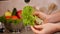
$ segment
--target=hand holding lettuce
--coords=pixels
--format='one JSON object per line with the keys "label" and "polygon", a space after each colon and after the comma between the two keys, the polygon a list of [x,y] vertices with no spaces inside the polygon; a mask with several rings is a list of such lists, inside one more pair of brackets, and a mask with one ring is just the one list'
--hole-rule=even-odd
{"label": "hand holding lettuce", "polygon": [[[33,14],[35,9],[31,6],[26,6],[23,8],[22,17],[23,23],[25,26],[30,25],[34,26],[32,25],[36,24],[33,22],[37,21],[39,24],[43,21],[41,20],[36,16],[33,16]],[[39,21],[40,21],[40,22],[39,23]]]}

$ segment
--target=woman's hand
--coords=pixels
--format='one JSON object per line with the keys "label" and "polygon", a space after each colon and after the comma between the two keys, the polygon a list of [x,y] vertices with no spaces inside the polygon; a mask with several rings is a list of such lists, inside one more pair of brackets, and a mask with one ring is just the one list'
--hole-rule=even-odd
{"label": "woman's hand", "polygon": [[50,16],[44,13],[39,11],[35,11],[33,14],[33,15],[38,17],[43,20],[47,19],[47,18]]}
{"label": "woman's hand", "polygon": [[47,24],[37,25],[33,26],[35,27],[31,26],[32,31],[37,34],[50,34],[57,31],[57,26],[55,24],[51,23],[45,23]]}
{"label": "woman's hand", "polygon": [[[34,32],[37,34],[50,34],[57,31],[59,29],[60,29],[58,26],[60,26],[60,25],[56,26],[58,25],[54,24],[54,22],[60,21],[60,12],[54,14],[48,15],[38,11],[35,11],[34,14],[35,15],[39,17],[39,18],[43,20],[43,24],[42,25],[38,25],[33,27],[32,25],[31,28],[33,31]],[[44,24],[45,23],[47,24]]]}
{"label": "woman's hand", "polygon": [[[32,25],[31,27],[32,31],[36,33],[37,34],[50,34],[56,32],[58,30],[58,26],[55,24],[53,23],[59,21],[60,19],[60,13],[59,13],[48,15],[38,11],[37,11],[33,14],[35,15],[39,17],[39,18],[43,20],[43,24],[42,25],[38,25],[33,27]],[[45,23],[47,24],[44,24]]]}
{"label": "woman's hand", "polygon": [[[34,16],[37,16],[39,18],[43,20],[43,23],[47,22],[48,20],[47,19],[49,19],[49,15],[45,14],[46,13],[40,12],[40,11],[35,11],[33,14]],[[38,24],[38,23],[35,23]],[[37,21],[36,21],[37,22]]]}
{"label": "woman's hand", "polygon": [[58,12],[54,14],[48,15],[44,13],[39,11],[35,11],[34,14],[35,15],[44,21],[42,22],[45,23],[52,23],[60,21],[60,12]]}

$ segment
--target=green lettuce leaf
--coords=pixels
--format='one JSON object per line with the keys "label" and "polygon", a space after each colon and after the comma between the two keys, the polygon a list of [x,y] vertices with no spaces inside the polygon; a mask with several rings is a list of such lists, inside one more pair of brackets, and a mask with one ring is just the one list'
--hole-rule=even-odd
{"label": "green lettuce leaf", "polygon": [[30,25],[32,25],[33,27],[35,19],[35,17],[31,14],[34,12],[34,8],[31,6],[25,6],[23,9],[22,13],[22,17],[23,23],[25,26]]}

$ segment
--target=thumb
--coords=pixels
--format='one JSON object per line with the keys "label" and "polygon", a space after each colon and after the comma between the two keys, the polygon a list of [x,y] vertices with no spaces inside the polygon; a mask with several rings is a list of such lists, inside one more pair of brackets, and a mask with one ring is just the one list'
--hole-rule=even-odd
{"label": "thumb", "polygon": [[41,25],[35,25],[34,28],[36,28],[39,29],[37,28],[41,29],[44,27]]}

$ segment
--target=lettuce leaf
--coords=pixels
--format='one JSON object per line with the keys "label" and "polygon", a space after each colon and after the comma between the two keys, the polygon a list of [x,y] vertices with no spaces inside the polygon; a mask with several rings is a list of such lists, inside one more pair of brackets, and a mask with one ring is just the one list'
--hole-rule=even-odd
{"label": "lettuce leaf", "polygon": [[23,23],[25,26],[30,25],[32,25],[33,27],[35,19],[35,17],[31,14],[34,12],[34,8],[31,6],[25,6],[23,9],[22,13],[22,17]]}

